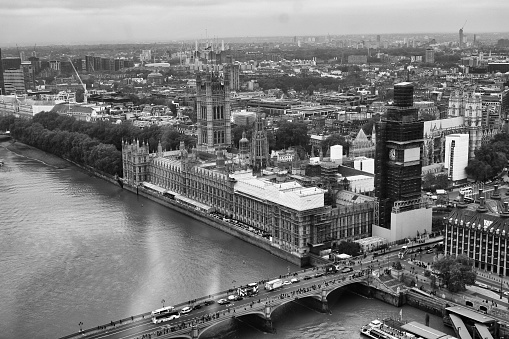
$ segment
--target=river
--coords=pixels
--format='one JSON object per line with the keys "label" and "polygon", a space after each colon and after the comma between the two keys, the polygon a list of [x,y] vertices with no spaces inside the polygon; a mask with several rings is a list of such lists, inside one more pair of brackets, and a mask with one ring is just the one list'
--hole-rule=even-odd
{"label": "river", "polygon": [[[0,156],[6,164],[0,168],[0,287],[0,339],[23,338],[56,338],[78,331],[80,321],[86,329],[161,307],[163,298],[166,305],[175,304],[230,288],[236,285],[273,277],[299,268],[258,248],[172,210],[89,175],[74,167],[59,169],[16,154],[0,146]],[[331,306],[332,314],[324,315],[297,305],[290,305],[275,315],[274,322],[278,338],[357,338],[360,325],[382,315],[396,316],[400,309],[378,302],[347,293]],[[267,336],[239,321],[220,327],[206,336],[217,338],[261,338]],[[424,312],[408,307],[403,310],[406,319],[424,322]],[[440,317],[431,317],[433,327],[443,329]]]}

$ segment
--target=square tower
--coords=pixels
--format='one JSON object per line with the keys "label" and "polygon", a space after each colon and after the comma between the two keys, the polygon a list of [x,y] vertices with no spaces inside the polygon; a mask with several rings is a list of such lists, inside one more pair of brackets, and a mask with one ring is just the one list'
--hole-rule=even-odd
{"label": "square tower", "polygon": [[223,78],[214,73],[210,73],[203,76],[198,75],[196,81],[197,94],[196,98],[197,104],[197,127],[198,139],[197,148],[202,151],[213,152],[217,149],[223,149],[231,146],[230,97],[230,87],[228,74]]}
{"label": "square tower", "polygon": [[[420,154],[423,143],[423,122],[418,120],[418,109],[413,107],[413,84],[408,81],[394,85],[394,105],[388,109],[387,118],[376,124],[376,149],[375,172],[375,194],[379,201],[379,226],[390,229],[391,221],[391,212],[396,201],[412,201],[421,198],[421,175],[422,167]],[[406,206],[411,209],[411,205]]]}

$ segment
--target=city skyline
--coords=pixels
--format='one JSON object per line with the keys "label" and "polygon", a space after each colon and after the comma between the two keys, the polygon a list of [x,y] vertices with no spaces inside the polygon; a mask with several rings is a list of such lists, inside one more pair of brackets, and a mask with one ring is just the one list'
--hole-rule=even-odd
{"label": "city skyline", "polygon": [[0,45],[59,44],[171,41],[175,40],[238,37],[365,34],[430,33],[457,33],[467,20],[464,30],[465,35],[506,31],[503,16],[509,9],[509,2],[490,0],[480,3],[472,0],[462,1],[457,0],[444,2],[433,0],[423,3],[414,0],[403,3],[393,0],[354,2],[322,0],[312,2],[284,0],[264,0],[255,2],[244,0],[176,0],[122,1],[118,0],[106,1],[93,0],[85,2],[57,0],[20,0],[15,2],[0,0],[3,9],[0,18],[6,28],[0,32]]}

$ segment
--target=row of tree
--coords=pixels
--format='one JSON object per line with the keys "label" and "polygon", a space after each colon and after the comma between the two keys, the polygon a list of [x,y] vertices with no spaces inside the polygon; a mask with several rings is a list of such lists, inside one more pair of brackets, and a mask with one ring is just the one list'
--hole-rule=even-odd
{"label": "row of tree", "polygon": [[30,120],[16,119],[9,127],[12,137],[22,142],[42,150],[83,165],[89,166],[112,175],[117,174],[122,175],[122,158],[121,151],[117,150],[112,144],[105,144],[83,133],[58,130],[50,130],[45,128],[39,123]]}
{"label": "row of tree", "polygon": [[34,116],[32,122],[41,124],[44,128],[52,131],[57,130],[82,133],[93,139],[97,140],[101,143],[114,145],[117,150],[121,150],[123,140],[131,141],[137,139],[143,141],[148,142],[152,153],[156,150],[160,140],[163,148],[169,150],[178,148],[180,141],[184,141],[188,148],[194,147],[196,142],[193,137],[180,133],[171,126],[164,126],[152,125],[147,128],[141,129],[132,125],[130,122],[126,121],[120,124],[113,124],[108,121],[101,121],[93,122],[79,121],[72,117],[62,115],[52,112],[43,112]]}

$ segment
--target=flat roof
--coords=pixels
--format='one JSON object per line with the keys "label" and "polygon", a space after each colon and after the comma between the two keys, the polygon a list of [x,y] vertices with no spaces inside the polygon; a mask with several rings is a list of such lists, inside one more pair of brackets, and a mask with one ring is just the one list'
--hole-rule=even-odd
{"label": "flat roof", "polygon": [[484,314],[479,313],[460,306],[455,306],[446,308],[447,313],[452,313],[471,319],[476,322],[484,324],[496,322],[496,320],[495,319]]}
{"label": "flat roof", "polygon": [[457,329],[458,334],[461,339],[472,339],[472,338],[465,325],[461,318],[453,314],[450,314],[450,317],[453,324],[453,327]]}
{"label": "flat roof", "polygon": [[442,332],[420,323],[415,321],[413,321],[408,323],[401,326],[401,328],[409,332],[426,339],[434,339],[445,338],[448,336],[447,334]]}
{"label": "flat roof", "polygon": [[475,324],[475,326],[481,336],[481,338],[488,339],[493,339],[493,338],[492,334],[491,334],[486,326],[481,324]]}

